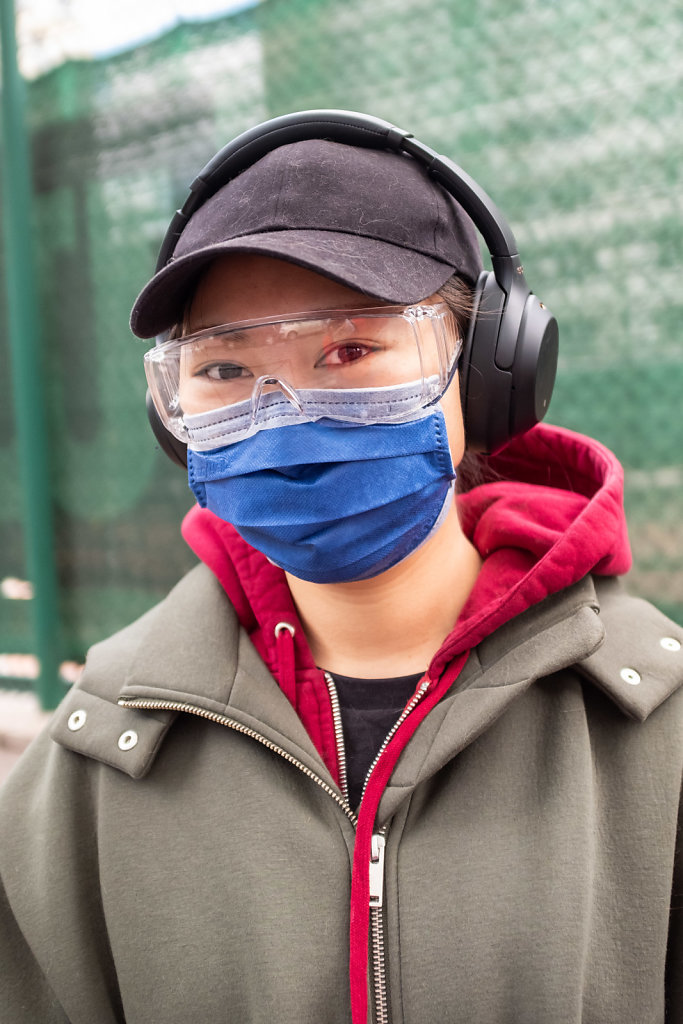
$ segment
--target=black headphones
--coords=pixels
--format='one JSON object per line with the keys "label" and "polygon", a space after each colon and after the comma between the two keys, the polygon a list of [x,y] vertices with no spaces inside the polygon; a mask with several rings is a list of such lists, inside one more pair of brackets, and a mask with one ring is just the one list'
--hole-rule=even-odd
{"label": "black headphones", "polygon": [[[176,212],[163,240],[156,267],[157,272],[170,261],[178,240],[192,214],[220,188],[273,149],[286,144],[317,138],[354,146],[384,149],[410,155],[426,168],[431,176],[462,205],[488,246],[493,270],[480,273],[474,296],[474,309],[459,366],[461,396],[468,449],[490,453],[499,450],[513,437],[531,428],[546,415],[554,384],[558,352],[558,322],[530,290],[526,282],[512,231],[492,200],[462,169],[389,122],[355,112],[322,109],[305,111],[271,119],[238,136],[219,151],[194,180],[182,209]],[[174,462],[187,466],[187,447],[165,428],[147,392],[147,412],[158,443]]]}

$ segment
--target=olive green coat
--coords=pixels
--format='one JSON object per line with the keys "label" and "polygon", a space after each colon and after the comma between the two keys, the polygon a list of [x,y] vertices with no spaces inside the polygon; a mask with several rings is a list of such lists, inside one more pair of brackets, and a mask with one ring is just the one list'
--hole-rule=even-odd
{"label": "olive green coat", "polygon": [[[3,1024],[185,1024],[189,1021],[275,1024],[349,1024],[348,935],[353,817],[294,711],[257,655],[211,572],[200,565],[156,609],[91,652],[85,674],[0,792],[0,1019]],[[683,632],[647,603],[627,597],[617,582],[587,579],[509,623],[473,651],[457,684],[424,720],[402,754],[380,804],[378,825],[387,825],[385,931],[390,1014],[393,1024],[656,1024],[683,1024],[681,898],[669,933],[683,742]],[[123,708],[120,699],[173,704],[183,710]]]}

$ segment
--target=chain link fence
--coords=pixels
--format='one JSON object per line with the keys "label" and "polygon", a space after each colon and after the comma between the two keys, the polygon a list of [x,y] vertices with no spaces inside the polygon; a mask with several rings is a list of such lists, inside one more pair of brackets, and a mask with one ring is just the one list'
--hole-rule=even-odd
{"label": "chain link fence", "polygon": [[[679,168],[683,165],[683,8],[678,0],[653,5],[639,0],[530,0],[514,5],[497,0],[266,0],[254,7],[211,22],[180,25],[152,43],[105,60],[68,63],[28,84],[36,247],[58,567],[63,658],[81,660],[88,645],[127,623],[159,598],[194,561],[179,536],[178,522],[192,501],[184,477],[156,448],[145,422],[142,344],[129,333],[127,318],[133,299],[151,271],[168,220],[198,168],[233,135],[270,116],[314,106],[357,109],[394,121],[460,164],[491,193],[514,227],[530,284],[559,317],[562,361],[549,419],[595,436],[613,448],[626,466],[627,504],[635,562],[630,587],[678,618],[683,617],[683,352],[680,339],[683,215]],[[0,343],[0,577],[24,577],[21,496],[5,330]],[[1,600],[0,651],[30,652],[33,646],[26,602]]]}

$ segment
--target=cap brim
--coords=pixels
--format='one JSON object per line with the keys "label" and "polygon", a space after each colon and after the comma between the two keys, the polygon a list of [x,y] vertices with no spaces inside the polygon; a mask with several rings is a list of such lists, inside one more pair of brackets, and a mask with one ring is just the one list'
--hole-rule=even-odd
{"label": "cap brim", "polygon": [[139,338],[150,338],[163,332],[182,320],[189,297],[204,269],[216,258],[229,253],[256,253],[283,259],[316,272],[380,300],[398,304],[415,303],[431,295],[447,281],[458,268],[410,249],[369,237],[322,230],[278,230],[234,238],[179,257],[160,270],[139,294],[131,312],[131,330]]}

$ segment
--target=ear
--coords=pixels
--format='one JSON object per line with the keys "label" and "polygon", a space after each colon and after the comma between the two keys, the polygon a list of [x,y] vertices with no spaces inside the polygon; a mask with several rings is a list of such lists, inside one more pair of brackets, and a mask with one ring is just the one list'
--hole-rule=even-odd
{"label": "ear", "polygon": [[148,419],[156,439],[164,453],[175,463],[183,468],[187,468],[187,445],[175,437],[163,424],[155,406],[149,388],[146,393],[146,407]]}

